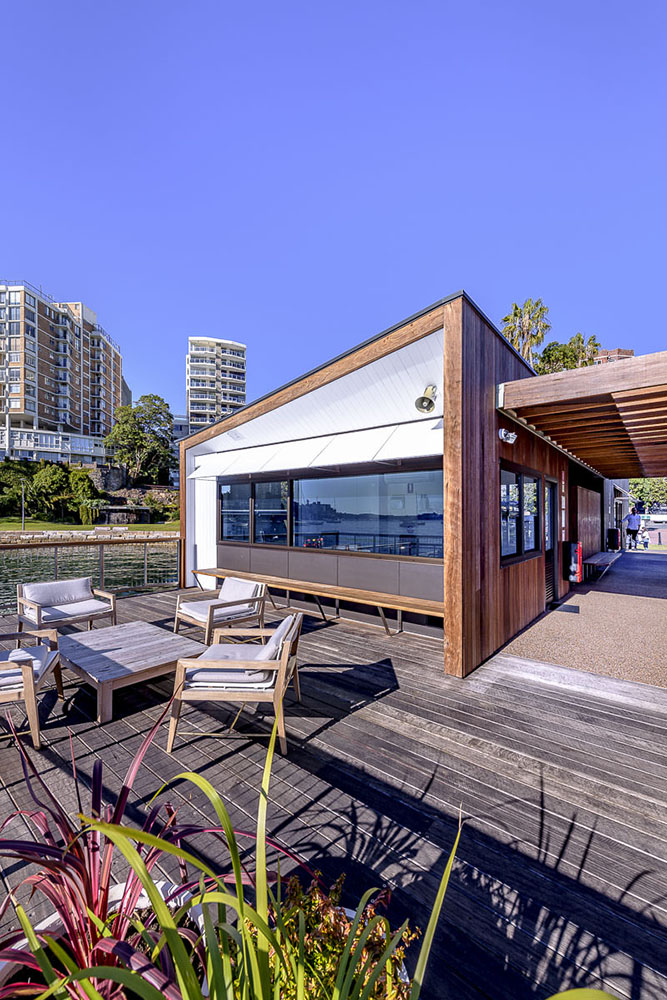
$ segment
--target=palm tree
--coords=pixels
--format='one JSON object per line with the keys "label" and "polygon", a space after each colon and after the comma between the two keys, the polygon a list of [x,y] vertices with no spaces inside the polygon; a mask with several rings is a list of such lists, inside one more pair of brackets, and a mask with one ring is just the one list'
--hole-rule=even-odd
{"label": "palm tree", "polygon": [[504,325],[503,334],[514,348],[532,365],[533,361],[533,349],[540,345],[551,328],[550,324],[547,318],[548,308],[539,297],[536,301],[527,298],[521,307],[515,302],[512,306],[512,312],[502,319]]}

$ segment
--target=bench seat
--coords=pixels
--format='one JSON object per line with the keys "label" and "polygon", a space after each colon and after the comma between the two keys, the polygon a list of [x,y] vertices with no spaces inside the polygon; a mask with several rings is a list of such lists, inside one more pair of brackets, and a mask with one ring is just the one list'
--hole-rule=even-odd
{"label": "bench seat", "polygon": [[324,597],[372,606],[378,609],[385,630],[391,635],[384,612],[385,608],[399,612],[399,625],[398,632],[402,630],[402,612],[421,614],[444,619],[444,602],[407,596],[383,593],[336,585],[295,579],[221,568],[211,568],[193,570],[195,577],[206,576],[222,579],[229,576],[262,582],[269,588],[314,596],[323,619],[327,619],[319,599]]}

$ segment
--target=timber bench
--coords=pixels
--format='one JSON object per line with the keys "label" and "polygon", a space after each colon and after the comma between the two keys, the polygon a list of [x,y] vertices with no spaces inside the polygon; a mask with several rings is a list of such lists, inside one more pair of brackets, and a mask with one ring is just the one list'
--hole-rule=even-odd
{"label": "timber bench", "polygon": [[386,609],[397,610],[398,633],[403,630],[403,613],[406,612],[444,618],[444,602],[406,596],[388,594],[335,585],[267,575],[242,571],[214,568],[193,570],[194,576],[209,576],[220,580],[230,576],[265,583],[270,601],[276,607],[270,592],[271,588],[286,591],[288,606],[291,592],[313,596],[324,621],[329,621],[319,598],[332,598],[335,602],[335,617],[340,617],[339,604],[341,600],[376,607],[387,635],[392,635],[385,614]]}
{"label": "timber bench", "polygon": [[583,561],[585,577],[589,576],[596,572],[599,574],[598,579],[602,577],[612,564],[621,556],[622,552],[616,552],[610,551],[602,552],[602,551],[590,556]]}

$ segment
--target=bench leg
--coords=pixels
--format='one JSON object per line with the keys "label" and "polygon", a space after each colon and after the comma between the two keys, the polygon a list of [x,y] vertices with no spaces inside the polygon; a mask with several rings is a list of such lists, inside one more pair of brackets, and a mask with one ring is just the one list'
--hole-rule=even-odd
{"label": "bench leg", "polygon": [[397,622],[398,626],[395,632],[392,632],[389,627],[383,607],[377,606],[377,609],[379,613],[385,630],[388,636],[393,636],[398,634],[403,631],[402,612],[398,611],[398,617]]}
{"label": "bench leg", "polygon": [[326,623],[328,620],[325,614],[322,606],[321,601],[318,595],[313,595],[318,606],[322,618]]}

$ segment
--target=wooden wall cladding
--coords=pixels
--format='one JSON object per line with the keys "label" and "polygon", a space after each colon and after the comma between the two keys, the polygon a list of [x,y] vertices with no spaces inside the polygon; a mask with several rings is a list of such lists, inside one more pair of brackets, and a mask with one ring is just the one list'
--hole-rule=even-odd
{"label": "wooden wall cladding", "polygon": [[[466,298],[445,305],[444,451],[445,515],[444,522],[445,670],[456,676],[466,676],[545,609],[545,571],[543,551],[529,559],[509,565],[500,565],[500,505],[499,472],[501,458],[559,482],[558,542],[559,562],[561,546],[561,495],[567,496],[569,462],[563,454],[533,433],[498,414],[496,407],[496,384],[531,376],[530,370]],[[518,434],[513,446],[500,441],[497,431],[504,426]],[[567,591],[568,583],[561,581],[559,572],[559,597]]]}
{"label": "wooden wall cladding", "polygon": [[578,485],[577,490],[577,533],[576,537],[582,544],[583,559],[585,559],[601,550],[602,527],[601,494]]}

